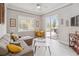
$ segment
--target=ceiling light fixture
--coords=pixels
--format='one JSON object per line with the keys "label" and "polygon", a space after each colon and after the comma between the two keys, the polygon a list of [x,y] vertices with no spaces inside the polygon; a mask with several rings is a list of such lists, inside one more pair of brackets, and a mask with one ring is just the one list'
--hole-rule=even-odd
{"label": "ceiling light fixture", "polygon": [[37,4],[37,8],[40,9],[41,8],[40,4]]}

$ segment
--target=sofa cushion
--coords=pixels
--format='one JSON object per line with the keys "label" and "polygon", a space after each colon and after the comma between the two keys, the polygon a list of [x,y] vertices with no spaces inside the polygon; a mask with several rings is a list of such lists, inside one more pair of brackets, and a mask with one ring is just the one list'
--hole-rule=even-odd
{"label": "sofa cushion", "polygon": [[1,44],[0,45],[0,55],[7,55],[8,51],[8,49],[6,49],[6,47]]}
{"label": "sofa cushion", "polygon": [[9,45],[10,40],[10,36],[11,35],[7,34],[5,35],[0,39],[0,43],[3,44],[5,44],[5,47],[8,43]]}
{"label": "sofa cushion", "polygon": [[0,55],[6,55],[8,52],[8,50],[6,46],[9,44],[10,40],[9,35],[7,34],[5,35],[1,38],[0,39]]}

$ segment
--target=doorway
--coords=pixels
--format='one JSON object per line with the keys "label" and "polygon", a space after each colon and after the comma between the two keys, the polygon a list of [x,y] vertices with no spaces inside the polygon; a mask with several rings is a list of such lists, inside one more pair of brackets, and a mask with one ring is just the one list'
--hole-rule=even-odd
{"label": "doorway", "polygon": [[48,38],[53,39],[57,39],[57,32],[59,25],[58,27],[59,23],[58,15],[52,15],[45,18],[45,37]]}

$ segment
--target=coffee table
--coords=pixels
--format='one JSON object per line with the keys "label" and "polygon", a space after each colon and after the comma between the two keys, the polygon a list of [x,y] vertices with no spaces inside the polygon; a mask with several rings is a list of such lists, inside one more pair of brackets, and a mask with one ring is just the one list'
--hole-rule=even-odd
{"label": "coffee table", "polygon": [[33,54],[34,54],[34,56],[37,51],[38,46],[39,48],[44,47],[47,52],[47,48],[48,48],[50,56],[51,56],[50,44],[50,40],[49,39],[41,38],[37,38],[33,39],[33,45],[34,49]]}

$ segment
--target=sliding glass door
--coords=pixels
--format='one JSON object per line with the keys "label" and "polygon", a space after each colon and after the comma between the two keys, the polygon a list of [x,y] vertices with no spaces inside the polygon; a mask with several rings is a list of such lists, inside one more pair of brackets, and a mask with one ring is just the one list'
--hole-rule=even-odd
{"label": "sliding glass door", "polygon": [[45,28],[46,34],[45,34],[47,38],[55,39],[55,35],[57,35],[58,23],[58,16],[56,15],[52,16],[49,16],[45,18]]}

